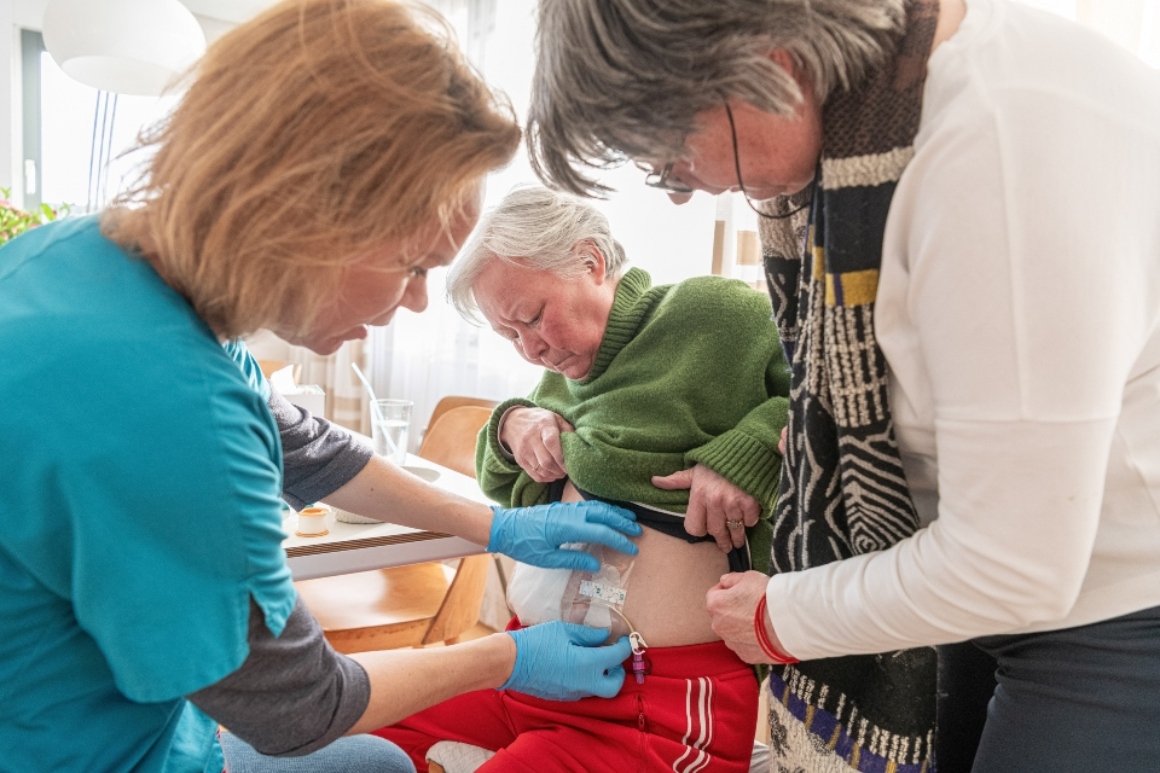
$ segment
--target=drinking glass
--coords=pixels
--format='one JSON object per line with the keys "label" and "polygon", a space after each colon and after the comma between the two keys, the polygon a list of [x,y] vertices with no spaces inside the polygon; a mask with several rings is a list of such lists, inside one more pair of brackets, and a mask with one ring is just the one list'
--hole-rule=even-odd
{"label": "drinking glass", "polygon": [[375,452],[390,459],[402,466],[406,460],[410,420],[413,404],[411,400],[391,399],[377,399],[372,406],[372,433]]}

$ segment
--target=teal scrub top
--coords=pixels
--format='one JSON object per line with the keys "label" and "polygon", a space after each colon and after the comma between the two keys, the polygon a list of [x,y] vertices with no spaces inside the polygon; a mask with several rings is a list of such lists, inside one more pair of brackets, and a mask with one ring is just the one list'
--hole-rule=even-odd
{"label": "teal scrub top", "polygon": [[281,543],[281,449],[278,430],[266,403],[268,385],[241,342],[222,344],[183,298],[162,282],[148,263],[132,257],[101,235],[95,216],[41,226],[0,248],[0,521],[0,767],[5,770],[134,771],[222,771],[215,723],[182,698],[237,670],[247,655],[248,598],[256,599],[272,632],[279,635],[296,599]]}

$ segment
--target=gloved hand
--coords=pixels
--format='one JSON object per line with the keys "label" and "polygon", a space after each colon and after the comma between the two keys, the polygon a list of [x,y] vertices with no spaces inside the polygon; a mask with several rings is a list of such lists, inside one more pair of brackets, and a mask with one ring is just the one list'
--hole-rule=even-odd
{"label": "gloved hand", "polygon": [[561,549],[561,545],[572,543],[598,543],[634,556],[639,550],[623,535],[640,536],[641,530],[632,512],[600,502],[573,502],[507,509],[495,507],[487,551],[502,553],[520,562],[546,568],[564,568],[594,572],[600,571],[600,563],[595,557],[581,551]]}
{"label": "gloved hand", "polygon": [[516,691],[544,699],[562,701],[573,701],[594,695],[610,699],[619,692],[625,677],[623,662],[631,655],[631,647],[627,637],[621,637],[614,645],[598,646],[608,638],[609,630],[555,621],[507,632],[516,641],[517,653],[511,677],[498,689]]}

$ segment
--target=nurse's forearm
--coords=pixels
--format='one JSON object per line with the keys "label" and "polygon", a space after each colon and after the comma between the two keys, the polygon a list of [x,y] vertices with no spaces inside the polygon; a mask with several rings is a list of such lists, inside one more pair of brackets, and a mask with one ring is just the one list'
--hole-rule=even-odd
{"label": "nurse's forearm", "polygon": [[396,723],[408,716],[443,701],[469,691],[499,687],[510,678],[515,661],[516,647],[512,637],[503,633],[448,647],[359,653],[350,657],[362,665],[370,678],[371,696],[366,711],[348,734],[362,733]]}
{"label": "nurse's forearm", "polygon": [[325,498],[325,502],[350,512],[384,521],[426,530],[452,534],[484,546],[488,545],[493,511],[486,506],[440,489],[378,456],[374,456],[354,478]]}

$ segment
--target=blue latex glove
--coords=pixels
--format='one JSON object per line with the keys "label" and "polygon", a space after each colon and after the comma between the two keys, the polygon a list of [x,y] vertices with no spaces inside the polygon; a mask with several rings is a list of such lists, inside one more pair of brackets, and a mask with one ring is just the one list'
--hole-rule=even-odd
{"label": "blue latex glove", "polygon": [[634,556],[639,549],[623,535],[640,536],[641,530],[632,512],[600,502],[572,502],[517,508],[492,508],[494,513],[487,551],[502,553],[520,562],[546,568],[564,568],[594,572],[600,569],[599,561],[593,556],[577,550],[562,550],[561,545],[571,543],[598,543]]}
{"label": "blue latex glove", "polygon": [[632,654],[627,636],[608,646],[599,646],[608,638],[609,628],[589,628],[575,624],[555,621],[507,632],[516,641],[517,653],[511,677],[498,689],[516,691],[548,700],[573,701],[592,695],[610,699],[619,692],[626,676],[622,663]]}

